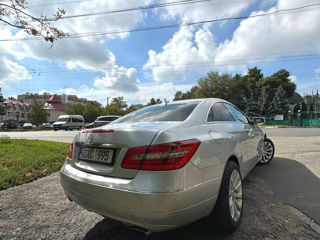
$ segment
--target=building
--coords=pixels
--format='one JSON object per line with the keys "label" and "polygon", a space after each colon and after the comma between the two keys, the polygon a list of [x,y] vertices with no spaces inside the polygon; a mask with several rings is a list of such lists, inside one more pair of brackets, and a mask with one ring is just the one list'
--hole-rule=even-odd
{"label": "building", "polygon": [[52,95],[46,103],[45,102],[44,108],[47,110],[48,114],[48,122],[51,122],[49,123],[55,122],[57,118],[61,115],[63,115],[67,114],[66,111],[71,108],[72,105],[67,104],[69,105],[63,103],[61,97],[57,95]]}
{"label": "building", "polygon": [[44,105],[54,94],[54,96],[58,96],[60,98],[61,104],[72,105],[76,104],[80,104],[84,105],[89,101],[85,98],[79,98],[75,95],[64,95],[66,94],[59,95],[45,92],[42,94],[37,94],[28,93],[20,95],[17,96],[18,101],[26,103],[31,103],[34,101],[38,101],[43,103]]}
{"label": "building", "polygon": [[302,104],[304,101],[303,97],[298,93],[296,92],[295,91],[291,98],[288,99],[288,105],[289,109],[293,112],[294,111],[294,107],[298,104]]}
{"label": "building", "polygon": [[27,122],[29,111],[30,113],[30,104],[21,102],[15,99],[8,99],[3,102],[3,105],[6,110],[6,114],[4,115],[0,115],[0,122],[14,121],[23,122]]}
{"label": "building", "polygon": [[30,93],[27,92],[27,93],[20,95],[17,96],[17,99],[19,102],[28,103],[30,104],[34,102],[32,101],[38,101],[43,103],[43,104],[47,102],[52,95],[52,94],[45,92],[42,94],[37,94],[39,93],[34,94]]}

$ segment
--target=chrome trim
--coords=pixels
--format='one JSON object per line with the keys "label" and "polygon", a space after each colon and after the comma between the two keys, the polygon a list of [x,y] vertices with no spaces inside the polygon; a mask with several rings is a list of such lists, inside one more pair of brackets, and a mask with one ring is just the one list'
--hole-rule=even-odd
{"label": "chrome trim", "polygon": [[79,142],[75,144],[79,147],[97,147],[112,148],[116,149],[129,148],[128,145],[120,144],[112,144],[96,143],[88,143],[90,144],[83,142]]}

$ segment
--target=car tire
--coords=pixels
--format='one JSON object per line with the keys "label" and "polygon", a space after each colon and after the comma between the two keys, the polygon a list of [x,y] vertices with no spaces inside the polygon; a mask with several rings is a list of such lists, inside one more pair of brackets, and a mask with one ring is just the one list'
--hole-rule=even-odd
{"label": "car tire", "polygon": [[222,179],[219,193],[217,201],[213,211],[210,216],[217,227],[224,232],[230,232],[235,230],[239,226],[241,219],[243,206],[243,202],[242,198],[243,194],[242,189],[242,179],[239,167],[236,163],[232,161],[228,161],[226,166],[224,172]]}
{"label": "car tire", "polygon": [[260,157],[259,165],[263,165],[268,164],[272,161],[273,157],[274,157],[275,149],[273,142],[268,138],[265,138],[264,140],[264,144],[262,153]]}

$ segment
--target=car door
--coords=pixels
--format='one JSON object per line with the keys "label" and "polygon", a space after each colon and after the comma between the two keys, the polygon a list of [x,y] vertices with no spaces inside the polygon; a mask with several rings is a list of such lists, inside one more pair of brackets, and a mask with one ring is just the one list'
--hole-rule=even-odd
{"label": "car door", "polygon": [[223,104],[229,109],[229,110],[238,123],[242,125],[243,137],[242,141],[244,141],[243,145],[245,149],[247,157],[247,160],[246,167],[249,172],[253,165],[255,165],[257,161],[260,144],[261,137],[257,132],[255,128],[255,126],[250,123],[248,118],[239,110],[230,104],[226,103]]}
{"label": "car door", "polygon": [[[246,152],[244,146],[246,137],[243,132],[243,126],[237,122],[228,109],[224,105],[223,103],[219,102],[213,104],[209,112],[207,120],[207,124],[209,124],[209,133],[216,143],[220,144],[220,148],[227,148],[223,150],[226,152],[241,154],[242,158],[240,161],[245,163],[247,161],[247,157]],[[225,142],[229,140],[231,142]]]}

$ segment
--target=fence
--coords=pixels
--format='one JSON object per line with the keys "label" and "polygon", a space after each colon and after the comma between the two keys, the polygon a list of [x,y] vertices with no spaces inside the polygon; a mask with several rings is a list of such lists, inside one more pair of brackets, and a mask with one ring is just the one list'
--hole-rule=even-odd
{"label": "fence", "polygon": [[[266,122],[265,125],[285,125],[298,126],[298,117],[299,119],[298,113],[290,114],[286,113],[285,115],[284,113],[284,119],[282,120],[275,120],[272,118],[266,118]],[[301,126],[307,127],[312,126],[319,126],[320,112],[315,113],[317,114],[310,112],[301,112],[300,116],[301,118]],[[290,118],[291,115],[291,124],[289,124]]]}

